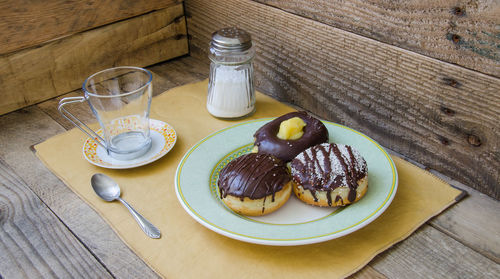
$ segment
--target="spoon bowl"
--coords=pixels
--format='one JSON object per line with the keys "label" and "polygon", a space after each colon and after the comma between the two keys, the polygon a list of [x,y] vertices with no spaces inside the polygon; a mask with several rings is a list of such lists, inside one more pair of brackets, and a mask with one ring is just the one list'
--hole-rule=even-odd
{"label": "spoon bowl", "polygon": [[112,201],[120,197],[121,191],[119,185],[112,179],[109,176],[99,173],[92,175],[91,184],[93,188],[97,195],[106,201]]}
{"label": "spoon bowl", "polygon": [[98,173],[93,175],[91,179],[91,183],[92,187],[97,195],[104,200],[109,202],[116,200],[120,201],[129,211],[133,216],[141,228],[149,237],[154,238],[161,238],[161,231],[140,214],[131,206],[124,200],[120,197],[121,191],[119,185],[110,177],[102,173]]}

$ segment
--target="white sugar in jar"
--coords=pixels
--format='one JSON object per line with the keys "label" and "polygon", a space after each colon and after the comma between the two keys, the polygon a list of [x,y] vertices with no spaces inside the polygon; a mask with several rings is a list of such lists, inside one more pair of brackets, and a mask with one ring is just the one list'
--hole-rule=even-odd
{"label": "white sugar in jar", "polygon": [[211,61],[209,83],[208,88],[207,109],[213,116],[221,118],[238,118],[246,116],[254,112],[255,108],[255,93],[253,83],[253,58],[255,54],[250,35],[243,30],[235,28],[225,28],[213,33],[210,45],[210,52],[209,57]]}

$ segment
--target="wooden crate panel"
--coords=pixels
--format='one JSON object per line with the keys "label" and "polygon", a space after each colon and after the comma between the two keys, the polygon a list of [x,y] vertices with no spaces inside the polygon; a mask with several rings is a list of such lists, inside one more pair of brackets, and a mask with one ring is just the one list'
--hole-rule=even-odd
{"label": "wooden crate panel", "polygon": [[488,74],[500,77],[500,1],[458,1],[454,0],[434,1],[425,1],[417,0],[403,1],[323,0],[302,1],[298,0],[281,1],[275,0],[255,0],[287,11],[302,16],[339,28],[397,46],[428,56],[456,64]]}
{"label": "wooden crate panel", "polygon": [[94,72],[110,67],[123,65],[146,66],[180,56],[188,53],[188,47],[185,18],[182,3],[172,7],[153,12],[148,14],[73,35],[47,44],[40,47],[27,49],[4,56],[0,56],[0,84],[2,84],[0,107],[1,114],[54,97],[81,87],[83,80]]}
{"label": "wooden crate panel", "polygon": [[0,2],[0,46],[0,55],[32,46],[34,46],[58,38],[94,28],[107,24],[160,9],[170,7],[183,1],[169,0],[105,0],[83,1],[49,0],[42,1],[22,0],[9,0]]}
{"label": "wooden crate panel", "polygon": [[500,199],[500,156],[499,152],[500,79],[469,70],[342,30],[252,1],[208,1],[188,0],[186,4],[186,11],[189,15],[188,26],[191,38],[191,51],[205,56],[210,35],[213,31],[226,26],[236,25],[250,32],[257,47],[256,68],[256,84],[258,88],[281,100],[293,103],[326,119],[341,123],[362,131],[386,146],[494,197]]}

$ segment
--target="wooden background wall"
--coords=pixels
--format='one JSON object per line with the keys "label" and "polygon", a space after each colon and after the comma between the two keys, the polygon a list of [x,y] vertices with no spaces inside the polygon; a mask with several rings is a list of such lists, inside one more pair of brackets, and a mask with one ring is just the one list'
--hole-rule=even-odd
{"label": "wooden background wall", "polygon": [[191,54],[205,60],[211,32],[223,27],[237,26],[251,32],[257,51],[255,63],[257,88],[280,100],[293,103],[326,119],[350,126],[372,137],[383,145],[498,199],[500,195],[500,14],[500,1],[472,1],[450,0],[432,1],[410,0],[406,1],[316,0],[307,1],[241,0],[185,0]]}
{"label": "wooden background wall", "polygon": [[110,67],[126,65],[147,66],[188,53],[187,33],[182,0],[105,0],[83,1],[48,0],[9,0],[0,2],[0,115],[68,92],[80,87],[84,79],[94,72]]}

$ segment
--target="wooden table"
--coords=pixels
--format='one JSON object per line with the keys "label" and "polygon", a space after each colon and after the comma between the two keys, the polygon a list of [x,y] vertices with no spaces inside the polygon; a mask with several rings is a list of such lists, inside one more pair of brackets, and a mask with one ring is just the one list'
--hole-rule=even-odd
{"label": "wooden table", "polygon": [[[97,213],[85,203],[39,161],[31,147],[53,136],[64,132],[74,127],[59,115],[56,108],[60,97],[4,115],[0,117],[0,278],[114,278],[152,278],[159,277],[144,262],[127,247]],[[351,277],[358,278],[498,278],[500,274],[500,206],[499,202],[449,178],[440,176],[453,185],[467,191],[469,196],[425,224],[408,238],[375,258],[363,269]],[[205,79],[208,75],[208,65],[188,56],[149,67],[154,74],[154,95],[173,87]],[[83,107],[71,110],[81,119],[94,122],[91,112]],[[62,97],[82,94],[77,90]]]}

